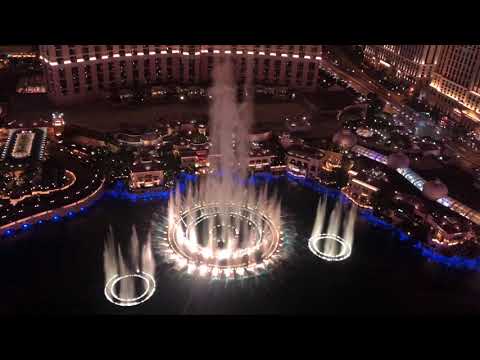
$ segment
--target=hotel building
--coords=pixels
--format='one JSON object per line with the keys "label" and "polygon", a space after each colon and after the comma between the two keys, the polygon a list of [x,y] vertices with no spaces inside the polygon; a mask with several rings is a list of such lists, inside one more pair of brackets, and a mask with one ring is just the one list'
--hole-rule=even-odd
{"label": "hotel building", "polygon": [[422,80],[426,80],[430,78],[437,63],[442,49],[442,45],[366,45],[364,52],[364,58],[366,63],[378,69],[384,69],[397,78],[402,79],[414,84]]}
{"label": "hotel building", "polygon": [[454,119],[464,124],[469,128],[473,128],[480,125],[480,45],[445,45],[437,67],[433,73],[429,88],[427,91],[427,99],[429,103],[447,114]]}
{"label": "hotel building", "polygon": [[211,73],[214,63],[222,58],[230,57],[235,65],[235,77],[240,84],[250,77],[258,84],[264,84],[274,86],[285,86],[307,90],[315,90],[322,50],[320,45],[39,45],[40,58],[43,63],[49,97],[56,104],[71,104],[108,95],[111,90],[129,88],[145,84],[181,84],[185,85],[208,84],[211,80]]}

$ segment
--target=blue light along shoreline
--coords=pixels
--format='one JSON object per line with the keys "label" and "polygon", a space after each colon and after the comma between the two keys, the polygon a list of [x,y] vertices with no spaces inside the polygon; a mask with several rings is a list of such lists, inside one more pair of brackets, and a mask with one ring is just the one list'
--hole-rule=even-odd
{"label": "blue light along shoreline", "polygon": [[79,211],[69,211],[66,215],[62,216],[55,213],[48,219],[42,219],[37,221],[33,223],[27,223],[23,224],[20,228],[16,230],[12,228],[5,230],[0,236],[1,237],[7,237],[14,236],[15,234],[31,230],[33,226],[37,226],[42,225],[49,222],[59,222],[63,220],[67,220],[75,217],[80,214],[81,215],[87,212],[88,209],[92,207],[104,197],[105,193],[97,199],[93,201],[89,204],[82,207],[80,207]]}
{"label": "blue light along shoreline", "polygon": [[[449,267],[465,270],[473,270],[480,271],[480,257],[474,258],[469,258],[458,256],[448,256],[438,253],[421,242],[412,238],[400,229],[374,215],[371,211],[363,209],[359,209],[359,213],[361,217],[371,224],[382,229],[393,231],[400,241],[409,241],[413,243],[413,247],[418,250],[421,255],[431,261]],[[309,179],[299,178],[289,174],[286,175],[288,179],[300,184],[316,192],[324,194],[329,197],[342,199],[342,202],[346,203],[351,202],[339,190],[328,188],[315,181]]]}
{"label": "blue light along shoreline", "polygon": [[[400,229],[374,215],[371,211],[364,209],[359,209],[359,213],[362,218],[375,227],[394,232],[401,242],[408,241],[413,242],[413,247],[424,257],[433,262],[449,267],[466,270],[473,270],[480,271],[480,257],[474,258],[467,258],[459,256],[446,256],[435,251],[424,244],[420,241],[413,239]],[[278,180],[285,177],[290,181],[300,184],[304,187],[328,197],[332,199],[340,199],[345,205],[351,201],[343,195],[341,191],[327,187],[314,180],[297,177],[291,174],[273,176],[270,172],[252,174],[245,182],[248,184],[254,185],[260,182],[268,182]],[[89,205],[88,208],[93,206],[105,196],[109,196],[116,199],[126,200],[134,202],[140,201],[163,200],[167,200],[172,191],[168,190],[163,190],[140,193],[133,193],[128,191],[128,188],[124,182],[118,181],[98,199]],[[79,212],[70,212],[65,216],[54,215],[50,220],[41,220],[33,224],[24,224],[20,230],[7,229],[2,235],[6,237],[12,236],[16,233],[30,230],[35,225],[41,225],[49,221],[56,222],[69,219],[86,212],[87,207],[82,207]],[[184,192],[188,182],[194,182],[198,179],[197,175],[183,173],[178,177],[179,191]],[[222,174],[215,174],[218,176]]]}

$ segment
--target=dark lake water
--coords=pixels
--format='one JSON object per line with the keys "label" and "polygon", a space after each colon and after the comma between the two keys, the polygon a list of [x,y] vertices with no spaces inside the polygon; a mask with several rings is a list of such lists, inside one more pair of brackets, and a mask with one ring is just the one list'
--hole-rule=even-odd
{"label": "dark lake water", "polygon": [[286,179],[275,182],[282,195],[282,202],[288,224],[297,234],[291,238],[289,256],[265,276],[230,282],[218,281],[214,282],[175,271],[157,256],[157,291],[148,302],[129,309],[116,307],[104,298],[103,248],[108,226],[112,225],[116,237],[122,244],[129,241],[132,223],[136,225],[140,241],[144,240],[155,216],[167,203],[163,200],[133,202],[105,197],[83,215],[63,221],[35,227],[28,232],[12,237],[1,239],[0,248],[1,299],[0,314],[253,314],[381,315],[410,314],[480,314],[480,272],[449,268],[426,260],[409,242],[401,242],[395,232],[376,227],[362,217],[358,217],[352,256],[343,262],[335,263],[325,262],[309,253],[307,242],[314,220],[319,194]]}

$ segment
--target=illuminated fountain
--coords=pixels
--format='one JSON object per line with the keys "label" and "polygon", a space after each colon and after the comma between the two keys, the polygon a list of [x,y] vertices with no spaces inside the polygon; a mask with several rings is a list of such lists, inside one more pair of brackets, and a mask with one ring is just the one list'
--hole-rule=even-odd
{"label": "illuminated fountain", "polygon": [[321,198],[318,204],[317,213],[312,233],[308,242],[308,246],[311,252],[322,259],[329,261],[340,261],[346,259],[351,255],[354,236],[354,229],[357,210],[356,206],[352,204],[349,210],[345,211],[342,201],[338,200],[332,212],[327,217],[327,200]]}
{"label": "illuminated fountain", "polygon": [[148,300],[155,293],[156,284],[153,275],[155,271],[155,264],[151,249],[151,239],[149,233],[147,241],[140,250],[138,238],[135,226],[132,226],[132,232],[128,257],[123,254],[119,245],[115,243],[112,229],[110,225],[105,245],[104,254],[105,288],[104,292],[107,299],[116,305],[123,306],[132,306],[140,304]]}
{"label": "illuminated fountain", "polygon": [[213,100],[210,112],[210,137],[212,146],[210,151],[211,163],[218,174],[209,174],[195,185],[189,184],[183,196],[178,187],[169,198],[167,222],[162,233],[163,243],[167,247],[164,251],[167,258],[173,261],[180,268],[186,269],[188,273],[217,278],[236,278],[254,274],[271,264],[278,253],[281,237],[280,202],[275,194],[270,195],[266,186],[259,190],[252,185],[246,185],[249,154],[248,132],[252,119],[252,102],[248,95],[243,104],[237,104],[233,75],[230,63],[226,62],[216,66],[213,73],[214,85],[210,92]]}
{"label": "illuminated fountain", "polygon": [[276,196],[268,197],[268,190],[266,186],[258,192],[253,185],[245,186],[230,187],[231,192],[225,192],[222,187],[225,176],[217,177],[210,175],[205,181],[201,181],[197,186],[189,185],[186,196],[180,196],[179,190],[170,198],[168,210],[168,228],[165,235],[170,251],[170,257],[181,267],[185,267],[189,273],[197,272],[201,275],[209,274],[214,277],[231,277],[247,275],[265,267],[273,256],[278,253],[281,234],[280,204]]}

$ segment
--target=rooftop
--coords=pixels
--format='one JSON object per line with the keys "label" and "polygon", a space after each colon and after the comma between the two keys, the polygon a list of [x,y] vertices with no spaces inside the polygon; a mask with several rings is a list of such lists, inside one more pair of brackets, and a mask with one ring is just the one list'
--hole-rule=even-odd
{"label": "rooftop", "polygon": [[318,159],[322,157],[320,154],[320,150],[317,149],[312,147],[306,146],[297,145],[293,145],[288,149],[287,153],[291,155],[296,156],[307,158],[318,158]]}
{"label": "rooftop", "polygon": [[137,159],[132,165],[131,169],[133,173],[139,172],[156,171],[160,171],[164,169],[164,167],[163,163],[159,159],[151,157],[142,157]]}
{"label": "rooftop", "polygon": [[14,166],[21,166],[32,160],[42,160],[44,156],[44,152],[46,143],[46,132],[44,128],[32,128],[28,130],[18,129],[11,129],[9,133],[9,137],[2,153],[2,159]]}

